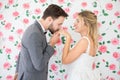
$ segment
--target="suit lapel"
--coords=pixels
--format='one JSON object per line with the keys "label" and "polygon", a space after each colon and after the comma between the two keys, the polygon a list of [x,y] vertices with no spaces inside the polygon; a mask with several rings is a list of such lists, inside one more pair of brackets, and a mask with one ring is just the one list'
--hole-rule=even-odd
{"label": "suit lapel", "polygon": [[41,26],[38,22],[39,21],[35,21],[35,23],[39,30],[40,30],[41,34],[45,36]]}

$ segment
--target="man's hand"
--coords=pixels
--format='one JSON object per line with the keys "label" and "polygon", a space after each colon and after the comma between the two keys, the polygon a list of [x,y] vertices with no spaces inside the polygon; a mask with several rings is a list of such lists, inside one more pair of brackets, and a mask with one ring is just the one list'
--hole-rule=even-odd
{"label": "man's hand", "polygon": [[53,46],[60,40],[60,34],[61,33],[57,32],[53,34],[49,42],[50,45]]}
{"label": "man's hand", "polygon": [[14,80],[17,80],[18,76],[18,73],[15,73],[14,78]]}

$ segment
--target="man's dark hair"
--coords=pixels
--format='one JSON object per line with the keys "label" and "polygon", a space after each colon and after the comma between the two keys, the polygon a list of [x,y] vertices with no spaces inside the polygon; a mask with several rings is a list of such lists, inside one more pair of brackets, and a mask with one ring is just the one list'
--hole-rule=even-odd
{"label": "man's dark hair", "polygon": [[68,15],[62,8],[57,5],[53,4],[52,4],[48,6],[44,12],[42,18],[45,19],[50,16],[54,19],[55,19],[61,16],[65,17],[69,16]]}

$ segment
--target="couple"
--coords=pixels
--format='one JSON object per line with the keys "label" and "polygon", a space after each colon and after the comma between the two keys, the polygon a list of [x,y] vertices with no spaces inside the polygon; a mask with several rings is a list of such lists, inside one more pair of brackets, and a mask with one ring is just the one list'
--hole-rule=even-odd
{"label": "couple", "polygon": [[[31,24],[25,32],[22,38],[21,45],[22,45],[18,60],[17,64],[16,73],[14,79],[15,80],[47,80],[48,63],[50,58],[53,54],[54,53],[54,49],[53,46],[57,43],[59,39],[61,34],[65,36],[66,38],[66,42],[63,49],[62,58],[62,63],[65,64],[70,64],[71,70],[69,75],[68,73],[68,79],[66,80],[99,80],[98,78],[92,69],[92,64],[94,63],[94,59],[95,57],[98,44],[97,41],[98,36],[97,35],[97,18],[92,12],[88,11],[84,11],[78,14],[78,16],[74,24],[75,28],[75,31],[80,33],[82,36],[81,40],[77,43],[75,47],[70,50],[70,45],[71,37],[69,33],[63,30],[61,30],[61,26],[64,21],[64,19],[69,15],[67,14],[66,14],[62,8],[54,4],[52,4],[48,6],[44,12],[42,17],[39,21],[35,21],[32,25]],[[53,35],[50,39],[49,43],[47,43],[45,34],[48,29]]]}

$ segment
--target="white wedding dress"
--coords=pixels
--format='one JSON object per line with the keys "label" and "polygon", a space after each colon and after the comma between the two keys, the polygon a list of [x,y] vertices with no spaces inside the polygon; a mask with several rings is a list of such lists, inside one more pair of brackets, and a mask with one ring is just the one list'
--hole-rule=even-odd
{"label": "white wedding dress", "polygon": [[89,44],[88,45],[88,49],[87,47],[86,53],[84,53],[75,61],[68,65],[68,75],[67,80],[100,80],[100,76],[99,72],[94,69],[93,70],[93,65],[95,61],[95,58],[97,57],[93,57],[89,55],[90,43],[89,39],[86,37],[82,37],[87,39]]}

